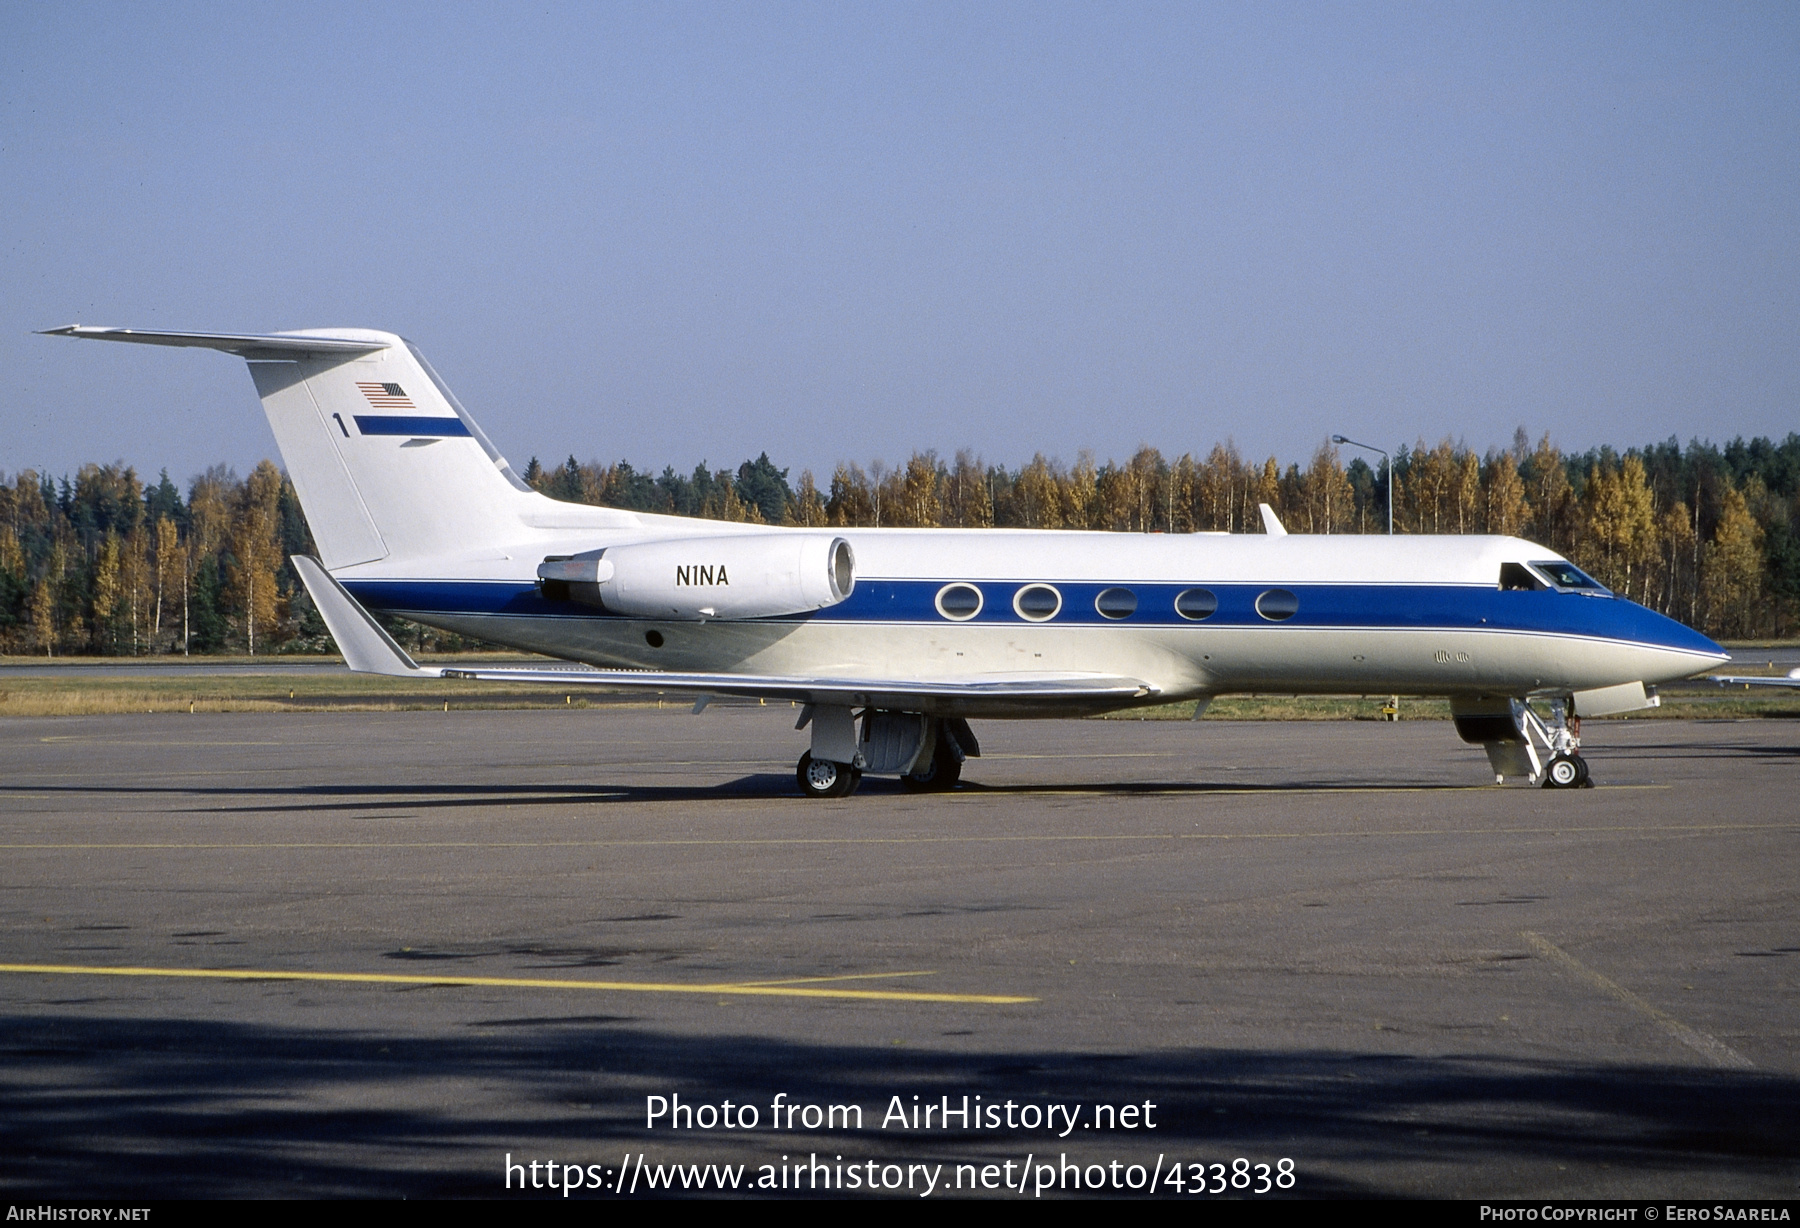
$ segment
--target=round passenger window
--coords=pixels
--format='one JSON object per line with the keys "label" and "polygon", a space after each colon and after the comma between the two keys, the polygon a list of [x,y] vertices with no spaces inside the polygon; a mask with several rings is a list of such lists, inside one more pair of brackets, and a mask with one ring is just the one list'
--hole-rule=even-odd
{"label": "round passenger window", "polygon": [[1182,617],[1189,620],[1204,620],[1216,612],[1218,604],[1215,594],[1209,590],[1198,588],[1184,591],[1175,598],[1175,611]]}
{"label": "round passenger window", "polygon": [[1103,590],[1096,598],[1095,607],[1100,614],[1109,619],[1125,619],[1136,611],[1138,603],[1135,593],[1125,588],[1115,587]]}
{"label": "round passenger window", "polygon": [[978,615],[983,605],[983,596],[979,589],[969,584],[949,584],[939,591],[936,598],[936,608],[943,617],[956,621],[966,621]]}
{"label": "round passenger window", "polygon": [[1035,584],[1022,587],[1015,595],[1013,606],[1019,616],[1029,621],[1045,621],[1051,619],[1060,611],[1062,600],[1059,591],[1049,585]]}
{"label": "round passenger window", "polygon": [[1298,599],[1291,591],[1280,589],[1272,589],[1264,592],[1256,600],[1256,611],[1264,618],[1271,621],[1283,621],[1294,616],[1298,609]]}

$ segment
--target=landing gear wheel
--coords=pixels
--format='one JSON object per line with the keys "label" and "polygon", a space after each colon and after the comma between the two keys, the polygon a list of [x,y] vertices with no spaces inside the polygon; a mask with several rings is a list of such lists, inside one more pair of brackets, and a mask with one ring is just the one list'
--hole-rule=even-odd
{"label": "landing gear wheel", "polygon": [[948,744],[946,739],[940,738],[936,744],[930,765],[920,772],[901,777],[902,788],[909,792],[936,792],[953,790],[959,781],[962,768],[962,761]]}
{"label": "landing gear wheel", "polygon": [[1582,788],[1594,788],[1589,769],[1584,758],[1577,753],[1573,758],[1578,767],[1578,774],[1579,778],[1575,787]]}
{"label": "landing gear wheel", "polygon": [[1545,770],[1543,788],[1569,788],[1580,787],[1587,775],[1585,763],[1577,756],[1558,754],[1551,759]]}
{"label": "landing gear wheel", "polygon": [[861,773],[853,767],[827,760],[814,759],[808,751],[801,756],[796,769],[796,780],[801,791],[805,796],[815,798],[842,798],[852,794],[860,781]]}

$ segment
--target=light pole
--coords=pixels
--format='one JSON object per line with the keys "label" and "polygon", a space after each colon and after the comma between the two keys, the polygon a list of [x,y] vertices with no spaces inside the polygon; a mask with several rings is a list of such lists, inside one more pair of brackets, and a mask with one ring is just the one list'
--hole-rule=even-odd
{"label": "light pole", "polygon": [[[1394,476],[1392,468],[1391,457],[1385,450],[1351,440],[1344,436],[1334,434],[1330,440],[1335,444],[1352,446],[1381,454],[1387,469],[1387,480],[1386,499],[1388,518],[1388,534],[1392,536],[1393,530]],[[1382,710],[1383,720],[1396,721],[1400,720],[1399,696],[1394,694]]]}
{"label": "light pole", "polygon": [[1393,529],[1394,475],[1392,469],[1391,456],[1385,450],[1352,440],[1342,435],[1333,434],[1331,441],[1335,444],[1353,446],[1381,454],[1386,465],[1387,479],[1386,489],[1387,521],[1387,533],[1392,536]]}

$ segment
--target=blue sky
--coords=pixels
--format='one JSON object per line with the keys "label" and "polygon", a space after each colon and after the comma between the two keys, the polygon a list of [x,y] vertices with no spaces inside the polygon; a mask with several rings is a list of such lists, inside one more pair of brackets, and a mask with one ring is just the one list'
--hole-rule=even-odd
{"label": "blue sky", "polygon": [[762,450],[797,470],[966,447],[1013,465],[1043,452],[1123,457],[1145,442],[1174,454],[1231,437],[1249,454],[1303,460],[1334,430],[1381,445],[1454,436],[1481,450],[1548,429],[1566,448],[1800,430],[1800,9],[1792,5],[408,5],[7,5],[0,18],[0,470],[119,458],[182,479],[219,460],[245,470],[274,449],[240,361],[213,354],[88,344],[29,335],[64,322],[244,332],[347,325],[394,329],[415,341],[508,455],[730,466]]}

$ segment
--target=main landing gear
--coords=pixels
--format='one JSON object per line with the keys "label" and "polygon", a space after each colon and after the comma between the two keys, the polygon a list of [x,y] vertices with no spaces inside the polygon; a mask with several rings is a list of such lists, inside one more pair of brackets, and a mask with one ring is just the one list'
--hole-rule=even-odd
{"label": "main landing gear", "polygon": [[965,758],[980,756],[980,747],[965,720],[873,709],[856,712],[847,706],[807,705],[796,728],[812,727],[812,746],[796,765],[796,781],[803,795],[815,798],[844,798],[854,793],[864,774],[896,776],[906,791],[917,793],[948,791],[957,787]]}

